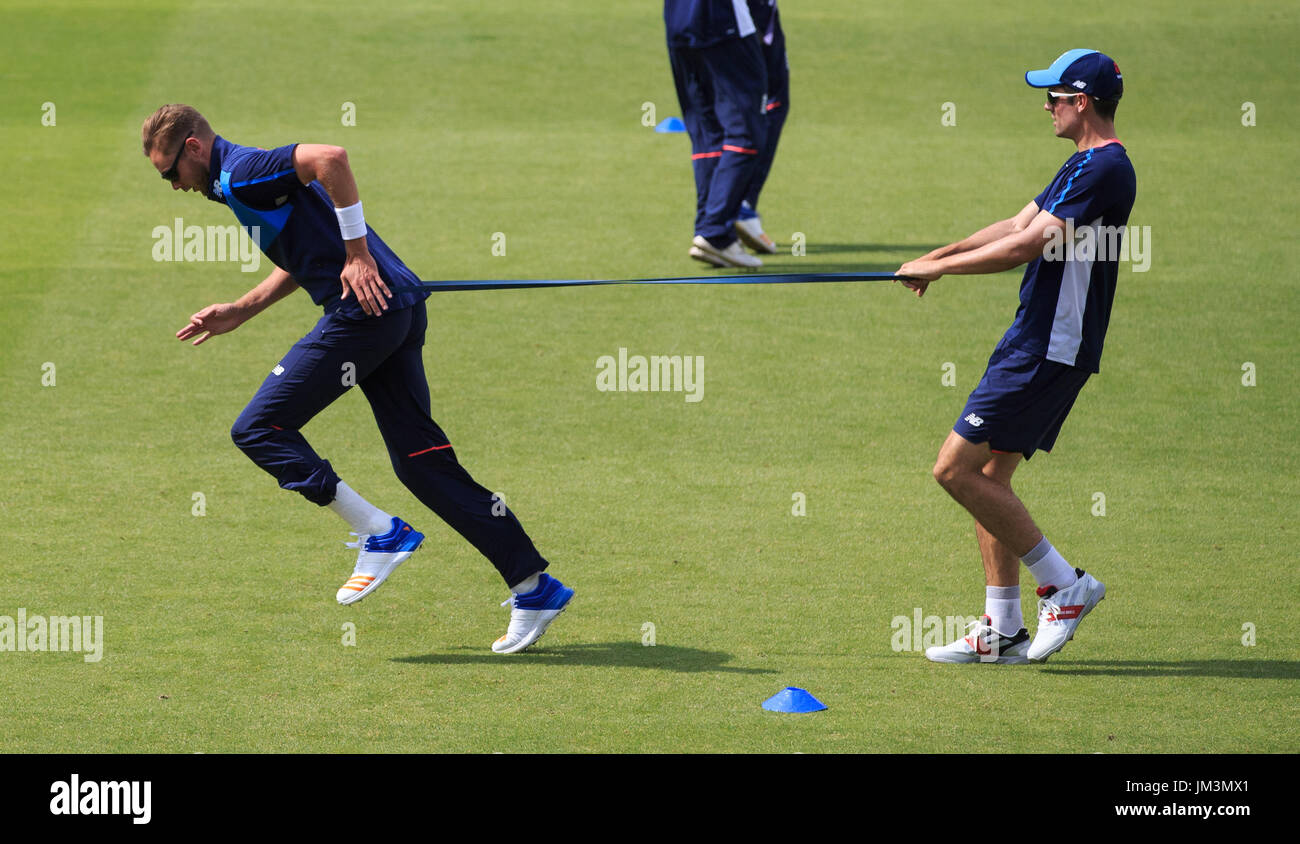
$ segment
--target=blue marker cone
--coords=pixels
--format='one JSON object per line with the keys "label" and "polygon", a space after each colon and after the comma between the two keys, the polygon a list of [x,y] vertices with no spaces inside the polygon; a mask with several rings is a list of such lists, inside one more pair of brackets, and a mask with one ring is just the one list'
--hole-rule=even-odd
{"label": "blue marker cone", "polygon": [[808,713],[824,710],[829,708],[805,690],[797,687],[788,687],[762,703],[762,708],[770,711],[796,713]]}
{"label": "blue marker cone", "polygon": [[682,120],[676,117],[667,117],[655,127],[655,131],[661,133],[672,133],[685,132],[686,128]]}

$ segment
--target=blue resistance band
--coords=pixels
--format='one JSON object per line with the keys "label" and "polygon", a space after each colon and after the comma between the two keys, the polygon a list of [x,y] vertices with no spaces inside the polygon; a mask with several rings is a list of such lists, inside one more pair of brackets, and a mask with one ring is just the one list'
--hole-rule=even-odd
{"label": "blue resistance band", "polygon": [[841,272],[837,273],[758,274],[743,274],[724,276],[680,277],[635,279],[596,279],[592,280],[574,279],[544,280],[471,280],[423,281],[420,286],[429,291],[452,291],[544,288],[609,285],[710,284],[779,284],[902,280],[906,277],[887,272]]}

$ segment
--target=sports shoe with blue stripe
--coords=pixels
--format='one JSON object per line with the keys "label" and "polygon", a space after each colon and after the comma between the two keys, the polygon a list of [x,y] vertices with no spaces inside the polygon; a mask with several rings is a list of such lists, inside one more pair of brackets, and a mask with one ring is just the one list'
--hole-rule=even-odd
{"label": "sports shoe with blue stripe", "polygon": [[539,577],[539,586],[531,592],[523,594],[514,594],[501,606],[512,605],[511,617],[507,633],[493,643],[492,650],[497,653],[514,653],[524,650],[540,638],[552,622],[569,604],[575,591],[544,572]]}
{"label": "sports shoe with blue stripe", "polygon": [[425,537],[400,518],[393,517],[389,531],[383,535],[353,534],[358,537],[355,542],[345,543],[347,547],[359,549],[358,559],[351,577],[338,591],[336,597],[339,604],[346,605],[356,603],[375,591],[401,563],[405,561],[422,543]]}

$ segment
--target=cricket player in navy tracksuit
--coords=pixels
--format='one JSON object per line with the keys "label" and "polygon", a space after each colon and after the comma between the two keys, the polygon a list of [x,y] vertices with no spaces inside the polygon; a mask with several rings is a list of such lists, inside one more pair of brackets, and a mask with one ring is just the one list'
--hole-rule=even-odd
{"label": "cricket player in navy tracksuit", "polygon": [[[1081,569],[1072,567],[1042,534],[1009,484],[1020,461],[1041,450],[1049,452],[1081,388],[1099,364],[1117,281],[1119,248],[1136,195],[1136,178],[1125,149],[1115,136],[1114,113],[1124,88],[1119,68],[1111,58],[1094,50],[1069,50],[1047,69],[1025,73],[1028,85],[1048,89],[1044,107],[1051,115],[1056,136],[1072,140],[1077,148],[1046,187],[1015,216],[901,266],[897,273],[917,280],[903,282],[920,296],[940,275],[994,273],[1028,262],[1020,288],[1020,305],[1014,321],[989,359],[988,367],[942,447],[933,471],[937,481],[973,515],[986,575],[986,610],[968,636],[946,646],[929,648],[926,657],[937,662],[1025,663],[1045,661],[1072,639],[1081,620],[1105,596],[1105,585]],[[1032,643],[1023,624],[1018,583],[1021,560],[1038,583],[1039,624]]]}
{"label": "cricket player in navy tracksuit", "polygon": [[195,336],[194,346],[233,329],[302,286],[325,313],[312,330],[277,363],[230,431],[236,445],[287,489],[340,514],[358,535],[356,569],[336,595],[339,604],[351,604],[371,594],[424,541],[421,533],[366,501],[338,477],[331,465],[313,451],[299,429],[353,385],[359,385],[371,406],[397,476],[413,494],[490,559],[511,591],[512,614],[507,633],[493,644],[494,652],[513,653],[531,645],[569,602],[574,592],[544,571],[548,566],[514,516],[460,466],[447,436],[430,417],[430,396],[421,356],[428,321],[424,301],[430,293],[364,220],[357,187],[343,148],[324,145],[293,144],[268,150],[237,145],[217,136],[202,115],[187,105],[167,105],[146,120],[141,130],[145,154],[174,189],[192,190],[229,207],[277,268],[260,284],[235,303],[215,304],[196,312],[176,335],[182,341]]}
{"label": "cricket player in navy tracksuit", "polygon": [[765,121],[765,140],[759,152],[757,163],[734,224],[740,239],[755,252],[774,254],[779,248],[764,231],[758,208],[759,196],[769,174],[790,105],[789,72],[784,33],[781,26],[777,0],[747,0],[750,13],[758,34],[764,59],[767,82],[767,91],[764,105]]}
{"label": "cricket player in navy tracksuit", "polygon": [[692,142],[692,159],[697,192],[695,235],[688,253],[694,259],[720,267],[761,267],[762,261],[743,250],[734,226],[747,191],[757,170],[767,131],[763,107],[767,85],[765,65],[754,23],[745,0],[665,0],[664,13],[669,57],[684,122]]}

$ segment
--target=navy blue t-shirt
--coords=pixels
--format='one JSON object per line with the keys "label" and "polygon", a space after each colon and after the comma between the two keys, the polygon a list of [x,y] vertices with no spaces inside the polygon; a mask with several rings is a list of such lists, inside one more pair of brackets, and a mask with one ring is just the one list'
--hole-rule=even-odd
{"label": "navy blue t-shirt", "polygon": [[1065,221],[1075,234],[1074,249],[1036,258],[1027,265],[1020,289],[1020,305],[1014,321],[1001,342],[1050,360],[1097,373],[1117,282],[1119,250],[1136,193],[1135,173],[1124,148],[1117,140],[1108,144],[1075,153],[1068,159],[1045,190],[1034,199],[1036,206]]}
{"label": "navy blue t-shirt", "polygon": [[754,33],[756,28],[745,0],[664,0],[664,16],[668,45],[672,47],[706,47],[732,39],[742,38]]}
{"label": "navy blue t-shirt", "polygon": [[[340,276],[346,260],[346,252],[333,204],[323,186],[316,181],[304,186],[298,178],[292,161],[295,143],[269,150],[236,145],[218,137],[214,140],[210,162],[211,184],[204,188],[208,199],[228,205],[240,221],[254,238],[269,259],[292,276],[325,311],[360,320],[368,317],[352,293],[343,301]],[[389,310],[407,308],[428,297],[429,291],[419,286],[419,279],[378,236],[371,227],[367,226],[367,245],[382,278],[394,296],[388,300]]]}

